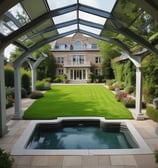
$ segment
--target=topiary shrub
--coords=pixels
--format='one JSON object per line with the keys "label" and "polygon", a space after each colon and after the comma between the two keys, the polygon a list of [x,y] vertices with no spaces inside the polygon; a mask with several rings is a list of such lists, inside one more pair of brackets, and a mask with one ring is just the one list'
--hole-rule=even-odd
{"label": "topiary shrub", "polygon": [[29,97],[32,99],[38,99],[43,97],[45,95],[39,91],[35,91],[31,93]]}
{"label": "topiary shrub", "polygon": [[15,160],[11,157],[10,153],[6,152],[5,150],[0,148],[0,168],[12,168],[14,161]]}
{"label": "topiary shrub", "polygon": [[158,122],[158,109],[155,109],[155,108],[151,106],[147,106],[146,112],[149,117],[154,121]]}
{"label": "topiary shrub", "polygon": [[27,92],[29,94],[31,90],[30,85],[31,87],[31,82],[30,77],[27,73],[23,73],[21,78],[21,82],[22,88],[24,88]]}
{"label": "topiary shrub", "polygon": [[155,160],[157,164],[158,162],[158,150],[155,154]]}
{"label": "topiary shrub", "polygon": [[12,67],[10,67],[6,66],[5,69],[5,86],[9,87],[13,87],[14,85],[14,71]]}

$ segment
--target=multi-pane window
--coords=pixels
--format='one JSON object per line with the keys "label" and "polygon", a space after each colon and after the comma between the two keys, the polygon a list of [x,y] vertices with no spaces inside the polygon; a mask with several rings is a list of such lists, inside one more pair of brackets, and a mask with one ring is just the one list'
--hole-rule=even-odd
{"label": "multi-pane window", "polygon": [[57,69],[57,75],[63,75],[63,69]]}
{"label": "multi-pane window", "polygon": [[100,69],[98,68],[96,69],[95,70],[95,75],[98,76],[100,75]]}
{"label": "multi-pane window", "polygon": [[97,49],[97,44],[96,43],[92,43],[91,46],[92,49]]}
{"label": "multi-pane window", "polygon": [[74,49],[77,50],[81,50],[82,49],[82,45],[80,41],[76,41],[74,45]]}
{"label": "multi-pane window", "polygon": [[100,62],[101,64],[101,57],[97,56],[99,57],[95,57],[95,62],[99,64]]}
{"label": "multi-pane window", "polygon": [[64,62],[64,57],[57,57],[56,59],[56,63],[59,64],[63,64]]}
{"label": "multi-pane window", "polygon": [[84,55],[73,55],[73,64],[84,64]]}
{"label": "multi-pane window", "polygon": [[65,43],[60,43],[59,46],[60,49],[65,49]]}

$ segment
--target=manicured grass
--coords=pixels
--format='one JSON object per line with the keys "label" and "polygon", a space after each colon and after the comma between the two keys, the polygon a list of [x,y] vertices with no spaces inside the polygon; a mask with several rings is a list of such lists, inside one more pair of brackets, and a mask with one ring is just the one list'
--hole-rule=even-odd
{"label": "manicured grass", "polygon": [[77,116],[93,116],[104,117],[107,119],[132,119],[132,116],[128,109],[124,107],[121,103],[117,102],[112,92],[105,88],[104,86],[100,85],[54,85],[50,91],[46,92],[44,97],[36,101],[25,111],[24,115],[24,119],[53,119],[58,117]]}

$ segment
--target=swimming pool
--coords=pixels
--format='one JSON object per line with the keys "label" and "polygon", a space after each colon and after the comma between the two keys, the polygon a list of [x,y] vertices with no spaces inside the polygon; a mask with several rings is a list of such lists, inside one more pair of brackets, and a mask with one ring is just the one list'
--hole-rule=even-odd
{"label": "swimming pool", "polygon": [[138,148],[138,146],[125,124],[121,124],[121,122],[115,123],[112,122],[108,123],[104,123],[99,120],[95,119],[97,120],[70,120],[72,121],[66,120],[59,122],[61,123],[47,124],[38,124],[35,129],[27,145],[26,146],[27,149],[123,149]]}
{"label": "swimming pool", "polygon": [[129,120],[106,120],[101,117],[66,117],[64,118],[59,118],[55,120],[42,120],[31,121],[31,122],[26,129],[14,146],[12,150],[12,155],[95,155],[118,154],[130,154],[153,153],[133,126]]}

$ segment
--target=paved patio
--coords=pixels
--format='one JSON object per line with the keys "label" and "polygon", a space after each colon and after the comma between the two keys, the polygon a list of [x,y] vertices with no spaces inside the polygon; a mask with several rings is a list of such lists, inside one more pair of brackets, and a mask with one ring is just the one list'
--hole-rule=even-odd
{"label": "paved patio", "polygon": [[[141,121],[132,120],[132,123],[137,130],[151,149],[153,152],[153,154],[139,154],[135,155],[131,154],[125,155],[108,155],[100,156],[102,155],[97,156],[97,155],[93,156],[89,155],[89,156],[84,155],[80,156],[63,156],[13,156],[15,160],[13,168],[39,168],[37,167],[44,168],[158,168],[158,164],[155,163],[155,160],[154,151],[158,151],[158,124],[148,119],[147,120]],[[11,109],[6,110],[7,114],[8,125],[9,131],[3,138],[0,138],[0,147],[5,149],[6,151],[11,152],[13,146],[17,140],[21,135],[30,122],[31,121],[25,120],[11,120],[11,116],[13,115],[14,108],[9,108]],[[23,99],[22,104],[23,110],[29,106],[33,101],[29,99]]]}

